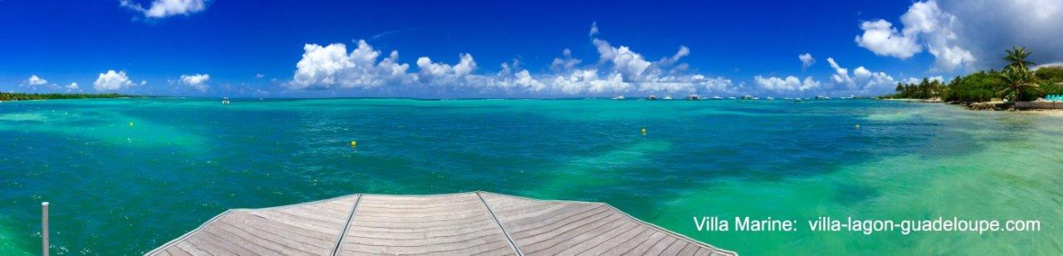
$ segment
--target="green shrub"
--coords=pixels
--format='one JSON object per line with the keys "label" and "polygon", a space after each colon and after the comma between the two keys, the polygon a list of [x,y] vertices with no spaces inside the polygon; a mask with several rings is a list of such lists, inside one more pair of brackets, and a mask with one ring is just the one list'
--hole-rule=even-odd
{"label": "green shrub", "polygon": [[1063,66],[1051,66],[1047,67],[1042,67],[1035,71],[1035,75],[1038,80],[1056,82],[1063,81]]}

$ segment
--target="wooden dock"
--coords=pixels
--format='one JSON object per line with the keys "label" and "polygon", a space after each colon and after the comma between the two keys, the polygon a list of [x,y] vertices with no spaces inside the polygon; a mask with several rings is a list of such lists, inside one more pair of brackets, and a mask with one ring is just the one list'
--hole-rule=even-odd
{"label": "wooden dock", "polygon": [[604,203],[538,200],[484,192],[470,192],[457,194],[410,196],[358,194],[302,204],[260,209],[233,209],[216,216],[196,229],[152,251],[146,255],[406,255],[421,254],[456,255],[736,255],[736,253],[711,246],[636,219]]}

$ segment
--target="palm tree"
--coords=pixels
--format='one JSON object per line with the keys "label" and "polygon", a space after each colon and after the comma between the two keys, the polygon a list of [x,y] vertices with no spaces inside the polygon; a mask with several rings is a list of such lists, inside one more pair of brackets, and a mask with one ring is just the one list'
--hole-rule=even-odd
{"label": "palm tree", "polygon": [[999,73],[999,78],[1005,83],[1006,87],[1000,91],[1001,98],[1012,98],[1011,103],[1019,100],[1025,90],[1033,89],[1037,89],[1038,85],[1034,83],[1032,74],[1027,70],[1014,66],[1009,66]]}
{"label": "palm tree", "polygon": [[1027,70],[1028,65],[1034,65],[1034,63],[1026,60],[1026,59],[1033,51],[1027,51],[1025,47],[1013,46],[1012,50],[1006,50],[1007,54],[1003,59],[1010,63],[1005,67],[1017,67],[1023,70]]}

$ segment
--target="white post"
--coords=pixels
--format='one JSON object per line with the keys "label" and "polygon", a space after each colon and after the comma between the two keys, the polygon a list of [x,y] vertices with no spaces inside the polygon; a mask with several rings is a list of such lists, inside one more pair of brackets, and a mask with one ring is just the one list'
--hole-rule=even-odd
{"label": "white post", "polygon": [[43,256],[49,256],[49,241],[48,214],[49,202],[43,202],[42,205],[42,244]]}

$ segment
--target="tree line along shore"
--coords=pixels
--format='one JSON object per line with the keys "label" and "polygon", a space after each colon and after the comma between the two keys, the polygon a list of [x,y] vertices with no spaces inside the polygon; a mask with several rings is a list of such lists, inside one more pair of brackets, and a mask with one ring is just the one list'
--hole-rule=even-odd
{"label": "tree line along shore", "polygon": [[1030,67],[1036,64],[1026,60],[1032,52],[1024,47],[1017,46],[1006,51],[1004,59],[1008,64],[1000,70],[983,70],[964,76],[957,76],[946,84],[940,81],[927,78],[918,83],[898,83],[895,89],[896,93],[879,97],[883,99],[910,99],[934,101],[939,101],[954,104],[964,104],[970,109],[992,109],[996,110],[1015,109],[1016,102],[1042,101],[1046,96],[1063,94],[1063,66],[1044,66],[1032,71]]}
{"label": "tree line along shore", "polygon": [[20,93],[0,92],[0,101],[11,101],[34,100],[64,99],[80,99],[103,98],[120,98],[131,97],[133,96],[118,94],[74,94],[52,93],[37,94],[35,93]]}

